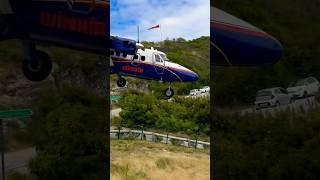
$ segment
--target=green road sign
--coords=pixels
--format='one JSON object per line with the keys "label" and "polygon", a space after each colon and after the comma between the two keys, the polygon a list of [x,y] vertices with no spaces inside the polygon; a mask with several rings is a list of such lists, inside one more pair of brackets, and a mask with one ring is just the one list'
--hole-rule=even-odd
{"label": "green road sign", "polygon": [[33,113],[31,109],[19,109],[17,110],[1,111],[0,112],[0,119],[6,120],[7,119],[13,119],[26,118],[30,117]]}
{"label": "green road sign", "polygon": [[118,100],[122,97],[120,96],[111,96],[110,100],[111,98],[111,101],[116,100]]}

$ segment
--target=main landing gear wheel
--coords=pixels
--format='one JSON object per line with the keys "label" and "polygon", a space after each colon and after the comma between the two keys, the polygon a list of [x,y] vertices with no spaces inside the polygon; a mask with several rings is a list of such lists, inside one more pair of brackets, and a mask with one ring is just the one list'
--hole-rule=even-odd
{"label": "main landing gear wheel", "polygon": [[165,91],[165,93],[166,97],[171,98],[174,94],[174,93],[173,89],[169,88],[168,87]]}
{"label": "main landing gear wheel", "polygon": [[47,78],[50,74],[52,70],[52,63],[48,54],[42,51],[38,51],[38,50],[34,52],[34,54],[32,60],[27,60],[26,58],[23,62],[22,66],[22,70],[26,78],[30,80],[31,81],[41,81]]}
{"label": "main landing gear wheel", "polygon": [[117,81],[118,88],[119,87],[124,87],[126,84],[126,80],[124,78],[120,77]]}

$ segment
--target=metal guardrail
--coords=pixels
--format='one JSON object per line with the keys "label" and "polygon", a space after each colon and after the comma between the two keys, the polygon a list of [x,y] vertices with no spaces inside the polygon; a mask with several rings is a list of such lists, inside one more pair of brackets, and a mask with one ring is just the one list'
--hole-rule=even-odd
{"label": "metal guardrail", "polygon": [[110,130],[110,138],[113,139],[136,139],[149,141],[154,142],[158,142],[168,144],[178,145],[188,147],[192,147],[198,149],[205,149],[210,148],[210,143],[208,142],[200,141],[196,139],[197,140],[192,140],[187,138],[183,138],[169,135],[167,134],[163,134],[152,132],[140,130],[122,129],[118,129],[116,130]]}

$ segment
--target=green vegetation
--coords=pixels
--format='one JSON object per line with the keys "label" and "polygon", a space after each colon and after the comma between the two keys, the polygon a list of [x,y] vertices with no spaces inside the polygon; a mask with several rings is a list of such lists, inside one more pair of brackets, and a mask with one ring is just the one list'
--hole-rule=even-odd
{"label": "green vegetation", "polygon": [[210,109],[210,105],[209,98],[199,98],[195,99],[175,97],[174,102],[169,102],[165,100],[159,100],[154,96],[141,93],[134,91],[128,91],[123,94],[121,99],[119,105],[122,109],[120,113],[121,118],[113,121],[114,125],[120,125],[120,122],[123,126],[132,127],[142,126],[146,129],[156,129],[160,130],[164,132],[178,132],[185,133],[189,135],[194,135],[198,133],[202,136],[209,136],[209,131],[210,119],[209,115]]}
{"label": "green vegetation", "polygon": [[187,148],[182,146],[178,146],[167,144],[151,142],[138,140],[112,140],[111,143],[111,150],[114,150],[114,152],[123,151],[127,152],[131,152],[140,151],[142,146],[143,147],[149,150],[160,151],[165,150],[171,152],[182,152],[187,154],[198,153],[210,155],[210,149],[203,149]]}
{"label": "green vegetation", "polygon": [[[319,179],[320,161],[319,151],[320,147],[319,132],[320,128],[319,109],[303,113],[295,113],[289,112],[265,117],[255,114],[249,114],[242,116],[225,111],[235,106],[245,106],[253,103],[256,91],[260,89],[278,86],[287,87],[298,79],[313,76],[320,80],[320,52],[319,33],[320,29],[319,22],[320,18],[319,13],[320,1],[286,0],[271,0],[267,1],[255,0],[240,1],[226,0],[224,1],[211,1],[212,5],[245,20],[269,33],[281,41],[284,48],[284,54],[281,60],[275,65],[260,67],[216,67],[212,70],[214,77],[212,84],[215,91],[215,102],[217,109],[212,126],[214,142],[214,173],[214,179],[299,179]],[[226,113],[221,113],[218,109],[222,110]]]}
{"label": "green vegetation", "polygon": [[[19,129],[22,125],[17,121],[13,121],[7,124],[6,145],[6,150],[14,150],[26,147],[35,146],[37,150],[37,155],[29,164],[28,168],[32,174],[11,173],[7,179],[105,179],[106,175],[106,144],[107,140],[106,129],[108,121],[107,104],[105,97],[100,97],[96,94],[102,94],[102,82],[105,76],[105,68],[102,64],[108,62],[97,58],[96,55],[53,46],[41,45],[37,45],[37,48],[48,52],[54,64],[54,70],[51,77],[40,83],[35,83],[27,81],[24,77],[21,70],[21,66],[23,59],[23,50],[19,41],[13,40],[0,42],[0,90],[3,95],[11,97],[7,101],[11,104],[10,100],[12,99],[12,105],[6,107],[5,103],[1,105],[2,109],[31,108],[34,112],[34,116],[30,119],[24,121],[28,129]],[[15,98],[22,101],[15,102]]]}
{"label": "green vegetation", "polygon": [[216,179],[309,179],[319,179],[320,161],[319,151],[320,149],[320,138],[319,134],[320,126],[320,115],[319,108],[306,114],[284,113],[279,113],[275,116],[264,117],[260,115],[251,114],[243,116],[236,114],[227,114],[217,113],[213,126],[213,131],[215,151],[214,152],[215,158],[214,165]]}
{"label": "green vegetation", "polygon": [[35,114],[31,124],[30,129],[32,140],[37,149],[37,156],[30,162],[29,167],[32,173],[36,175],[39,179],[101,179],[105,178],[106,156],[105,142],[107,142],[105,133],[108,120],[106,110],[106,103],[104,97],[98,97],[87,90],[79,87],[72,87],[64,85],[61,89],[54,91],[51,89],[47,89],[40,93],[35,104]]}
{"label": "green vegetation", "polygon": [[120,174],[122,178],[122,179],[131,180],[145,179],[146,178],[146,174],[142,171],[133,172],[129,170],[128,164],[125,166],[118,165],[116,164],[112,164],[111,166],[112,172],[116,174]]}
{"label": "green vegetation", "polygon": [[186,67],[196,72],[199,76],[199,80],[195,82],[177,83],[173,83],[172,86],[175,91],[174,102],[167,102],[164,93],[165,89],[169,87],[167,83],[161,84],[155,81],[150,81],[128,78],[129,84],[135,83],[138,91],[142,86],[150,89],[151,93],[147,94],[134,91],[122,92],[122,98],[116,106],[123,108],[119,118],[113,118],[113,125],[120,125],[129,127],[140,128],[142,125],[144,129],[148,129],[153,131],[168,132],[196,138],[196,133],[202,138],[208,139],[210,129],[209,124],[210,103],[209,98],[186,99],[178,96],[184,94],[189,94],[190,90],[196,88],[200,88],[209,84],[210,80],[209,55],[209,37],[200,37],[200,38],[188,41],[187,41],[182,38],[167,40],[159,43],[149,42],[142,42],[146,48],[154,47],[159,50],[165,52],[170,60]]}

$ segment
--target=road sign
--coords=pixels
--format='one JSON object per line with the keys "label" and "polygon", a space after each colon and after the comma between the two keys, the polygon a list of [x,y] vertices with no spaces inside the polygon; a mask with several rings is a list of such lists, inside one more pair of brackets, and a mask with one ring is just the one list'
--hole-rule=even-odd
{"label": "road sign", "polygon": [[115,101],[121,99],[121,96],[111,96],[110,100],[111,98],[111,101]]}
{"label": "road sign", "polygon": [[15,119],[19,119],[26,118],[30,117],[33,113],[31,109],[18,109],[16,110],[0,111],[0,145],[1,155],[2,175],[2,180],[5,180],[5,173],[4,156],[4,140],[3,125],[3,121],[8,120]]}
{"label": "road sign", "polygon": [[1,111],[0,112],[0,119],[6,120],[9,119],[13,119],[26,118],[30,117],[33,113],[31,109],[19,109],[17,110]]}

